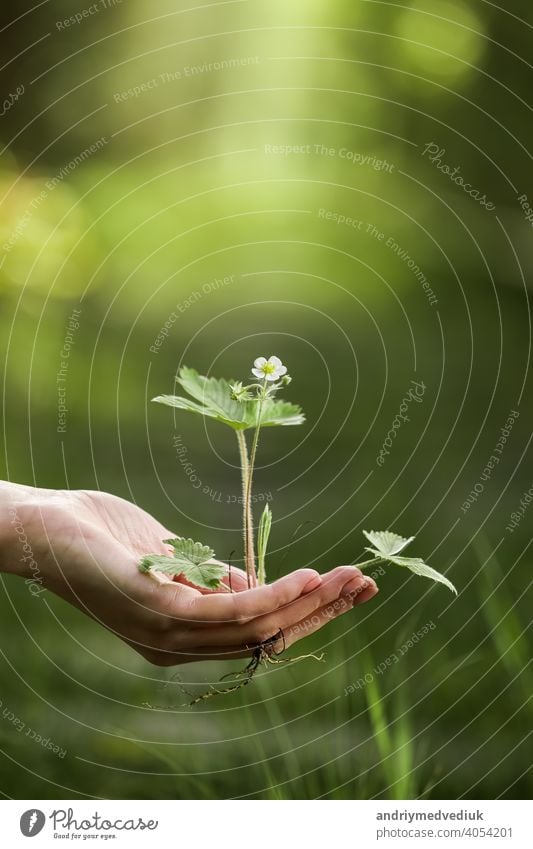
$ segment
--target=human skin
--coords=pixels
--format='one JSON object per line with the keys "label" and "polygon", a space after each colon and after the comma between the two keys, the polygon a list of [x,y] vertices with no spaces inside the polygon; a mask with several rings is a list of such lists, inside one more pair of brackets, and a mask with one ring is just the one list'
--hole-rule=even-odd
{"label": "human skin", "polygon": [[0,481],[0,571],[21,576],[36,594],[46,589],[62,597],[130,645],[151,663],[165,667],[191,661],[248,657],[260,643],[281,633],[276,652],[321,629],[328,621],[371,599],[378,592],[375,582],[354,566],[340,566],[322,575],[310,568],[299,569],[267,585],[248,590],[245,572],[232,567],[230,592],[229,574],[223,580],[224,586],[217,591],[202,590],[182,580],[160,582],[138,570],[140,558],[147,554],[172,552],[161,540],[177,536],[142,509],[129,502],[105,492],[42,489]]}

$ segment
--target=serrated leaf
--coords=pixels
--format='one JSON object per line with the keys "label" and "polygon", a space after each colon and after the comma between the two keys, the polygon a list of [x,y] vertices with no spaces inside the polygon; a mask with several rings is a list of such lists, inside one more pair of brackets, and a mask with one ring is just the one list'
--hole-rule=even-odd
{"label": "serrated leaf", "polygon": [[375,555],[375,556],[393,563],[393,564],[407,568],[416,575],[429,578],[444,585],[457,595],[457,591],[454,585],[443,575],[428,565],[420,558],[414,558],[392,555],[385,555],[377,549],[369,547],[365,549]]}
{"label": "serrated leaf", "polygon": [[[231,381],[205,377],[189,367],[182,367],[176,380],[194,400],[175,395],[162,395],[152,399],[156,402],[212,418],[238,430],[256,427],[259,410],[258,401],[238,401],[231,398]],[[300,407],[289,402],[268,399],[262,404],[261,423],[262,427],[281,425],[295,425],[303,423],[305,419]]]}
{"label": "serrated leaf", "polygon": [[206,589],[217,589],[221,583],[221,579],[226,573],[225,567],[220,564],[209,562],[214,556],[214,551],[209,547],[190,539],[174,538],[163,541],[174,548],[174,555],[148,555],[143,558],[139,567],[142,572],[149,572],[154,570],[169,575],[183,575],[188,581],[196,586]]}
{"label": "serrated leaf", "polygon": [[174,550],[173,557],[185,564],[190,563],[197,565],[201,564],[213,558],[215,553],[213,549],[189,538],[188,539],[177,537],[163,540],[164,543],[172,546]]}
{"label": "serrated leaf", "polygon": [[[180,396],[166,395],[162,395],[152,399],[153,402],[159,403],[190,412],[197,413],[206,417],[217,420],[231,427],[236,430],[244,429],[247,425],[242,420],[232,419],[227,415],[223,414],[211,407],[206,406],[202,406],[186,398]],[[236,404],[239,402],[231,402]]]}
{"label": "serrated leaf", "polygon": [[181,573],[181,568],[171,555],[157,555],[147,555],[143,557],[139,565],[140,571],[146,573],[156,571],[173,576]]}
{"label": "serrated leaf", "polygon": [[417,575],[429,578],[444,585],[457,595],[457,591],[452,582],[439,572],[428,565],[421,558],[414,558],[398,557],[397,556],[388,558],[397,565],[404,566]]}
{"label": "serrated leaf", "polygon": [[209,378],[199,374],[196,370],[183,366],[176,379],[185,391],[201,404],[206,412],[204,414],[222,421],[237,429],[241,429],[246,421],[247,402],[239,401],[231,398],[231,384],[235,381],[227,381],[223,379]]}
{"label": "serrated leaf", "polygon": [[[261,426],[266,427],[279,425],[284,426],[298,425],[305,422],[305,417],[300,407],[294,403],[277,400],[268,399],[264,402],[261,417]],[[247,427],[255,427],[257,423],[258,410],[258,406],[257,402],[247,402],[248,409],[247,414]]]}
{"label": "serrated leaf", "polygon": [[386,556],[399,554],[407,545],[416,538],[413,536],[406,538],[389,531],[363,531],[363,533],[371,544],[382,554]]}
{"label": "serrated leaf", "polygon": [[188,581],[196,586],[207,589],[216,589],[220,587],[222,582],[221,579],[226,575],[226,570],[223,566],[212,563],[183,565],[181,573]]}
{"label": "serrated leaf", "polygon": [[152,399],[152,402],[160,403],[165,405],[187,410],[191,412],[195,412],[204,415],[210,415],[217,417],[205,408],[189,399],[180,396],[168,395],[160,395]]}

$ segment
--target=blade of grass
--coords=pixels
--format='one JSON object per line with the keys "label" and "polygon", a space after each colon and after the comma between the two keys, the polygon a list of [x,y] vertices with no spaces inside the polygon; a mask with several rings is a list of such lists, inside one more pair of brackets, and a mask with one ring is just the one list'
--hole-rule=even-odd
{"label": "blade of grass", "polygon": [[497,558],[493,553],[487,539],[480,534],[474,541],[474,549],[483,568],[480,575],[479,588],[482,612],[490,631],[491,638],[509,677],[513,678],[518,675],[523,693],[528,700],[533,689],[533,678],[530,665],[530,653],[527,633],[531,624],[524,627],[515,608],[515,600],[508,586],[505,575]]}

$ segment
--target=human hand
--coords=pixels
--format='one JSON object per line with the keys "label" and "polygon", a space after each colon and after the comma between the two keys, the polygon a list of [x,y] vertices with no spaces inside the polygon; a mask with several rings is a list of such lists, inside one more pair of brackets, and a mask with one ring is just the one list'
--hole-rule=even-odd
{"label": "human hand", "polygon": [[[352,566],[340,566],[321,576],[314,569],[299,569],[268,585],[248,590],[245,572],[231,568],[231,593],[228,574],[220,591],[201,590],[180,579],[161,583],[137,569],[142,556],[149,553],[171,553],[163,539],[176,536],[147,513],[124,499],[102,492],[47,490],[4,483],[0,485],[2,528],[0,551],[0,569],[22,575],[61,596],[125,641],[149,661],[162,667],[204,659],[221,659],[250,656],[258,645],[283,631],[283,648],[315,632],[333,618],[372,598],[378,592],[374,581]],[[31,549],[31,559],[22,559],[22,547]]]}

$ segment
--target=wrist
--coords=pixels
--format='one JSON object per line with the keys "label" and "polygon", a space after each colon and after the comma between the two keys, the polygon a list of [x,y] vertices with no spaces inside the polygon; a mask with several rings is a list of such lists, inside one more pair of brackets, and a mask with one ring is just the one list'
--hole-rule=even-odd
{"label": "wrist", "polygon": [[33,488],[2,481],[0,485],[0,572],[15,574],[25,578],[36,579],[40,576],[40,570],[32,542],[31,523],[28,519],[32,512],[32,502],[41,491]]}

